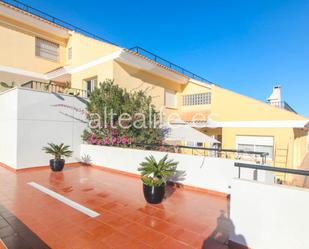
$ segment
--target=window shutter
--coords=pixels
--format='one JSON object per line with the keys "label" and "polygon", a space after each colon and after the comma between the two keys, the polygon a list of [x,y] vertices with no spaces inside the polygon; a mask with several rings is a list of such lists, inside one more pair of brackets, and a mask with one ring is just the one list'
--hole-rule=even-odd
{"label": "window shutter", "polygon": [[59,59],[59,45],[55,43],[49,41],[36,37],[36,45],[35,52],[36,56],[39,56],[43,58],[55,61],[58,61]]}
{"label": "window shutter", "polygon": [[176,107],[176,92],[171,90],[167,90],[166,88],[165,93],[165,106],[170,107]]}

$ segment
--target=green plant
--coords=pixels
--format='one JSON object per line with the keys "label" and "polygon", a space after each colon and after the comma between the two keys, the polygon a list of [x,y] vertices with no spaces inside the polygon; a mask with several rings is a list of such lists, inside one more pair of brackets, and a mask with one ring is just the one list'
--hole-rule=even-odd
{"label": "green plant", "polygon": [[45,91],[49,91],[50,86],[52,85],[52,81],[48,81],[50,82],[48,84],[43,86],[43,90]]}
{"label": "green plant", "polygon": [[4,88],[13,88],[15,85],[13,81],[11,85],[9,85],[9,84],[4,82],[0,82],[0,86]]}
{"label": "green plant", "polygon": [[[158,124],[160,117],[153,104],[151,96],[147,95],[145,91],[135,91],[129,92],[124,88],[120,87],[111,80],[105,80],[89,94],[87,106],[87,112],[90,114],[99,114],[101,127],[97,128],[89,128],[85,130],[82,136],[83,140],[90,144],[105,145],[120,145],[125,140],[124,144],[133,143],[137,143],[158,144],[162,143],[164,132],[157,126],[153,124]],[[120,116],[125,113],[130,115],[131,119],[125,121],[121,121]],[[88,115],[88,122],[92,124],[91,115]],[[110,115],[111,111],[114,115]]]}
{"label": "green plant", "polygon": [[172,160],[172,159],[168,160],[168,155],[165,155],[158,163],[156,160],[153,156],[146,157],[144,162],[140,163],[140,167],[138,169],[141,173],[142,178],[141,178],[144,184],[150,186],[161,186],[161,185],[166,183],[169,177],[173,175],[176,171],[176,168],[178,164],[179,163]]}
{"label": "green plant", "polygon": [[57,160],[61,159],[62,156],[66,157],[70,157],[72,155],[73,151],[69,150],[70,146],[66,145],[65,145],[62,143],[58,145],[53,143],[48,143],[48,146],[43,147],[42,150],[46,152],[44,153],[50,154],[54,156],[55,160]]}

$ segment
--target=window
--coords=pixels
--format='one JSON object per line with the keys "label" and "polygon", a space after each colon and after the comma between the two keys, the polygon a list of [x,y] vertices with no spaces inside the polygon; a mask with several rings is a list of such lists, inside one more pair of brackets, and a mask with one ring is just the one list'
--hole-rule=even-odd
{"label": "window", "polygon": [[258,152],[263,152],[268,153],[267,159],[268,158],[272,159],[273,157],[273,146],[260,145],[256,145],[255,147],[255,151]]}
{"label": "window", "polygon": [[176,108],[175,107],[177,106],[176,99],[176,92],[174,91],[165,89],[165,106],[170,107]]}
{"label": "window", "polygon": [[36,40],[35,55],[46,59],[54,61],[58,61],[59,59],[59,45],[55,43],[49,41],[36,37]]}
{"label": "window", "polygon": [[263,152],[268,153],[267,159],[272,160],[273,158],[273,137],[259,136],[236,136],[236,142],[238,151],[239,150],[248,151],[259,152]]}
{"label": "window", "polygon": [[194,94],[188,95],[184,95],[183,98],[183,106],[200,105],[211,104],[211,93],[209,92],[207,93]]}
{"label": "window", "polygon": [[203,142],[197,142],[187,141],[186,144],[187,146],[192,147],[203,147]]}
{"label": "window", "polygon": [[85,88],[87,92],[87,94],[93,91],[97,84],[97,77],[92,77],[94,78],[91,78],[84,80],[85,84]]}
{"label": "window", "polygon": [[68,50],[68,60],[72,60],[72,48],[71,46]]}
{"label": "window", "polygon": [[238,144],[238,150],[245,151],[254,151],[254,145],[246,144]]}

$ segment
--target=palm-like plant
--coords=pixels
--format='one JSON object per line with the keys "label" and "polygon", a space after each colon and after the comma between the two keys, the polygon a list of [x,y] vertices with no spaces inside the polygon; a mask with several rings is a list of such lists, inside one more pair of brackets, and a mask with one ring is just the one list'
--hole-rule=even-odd
{"label": "palm-like plant", "polygon": [[178,162],[173,161],[172,159],[168,160],[168,155],[165,155],[158,163],[156,160],[153,156],[146,157],[144,162],[141,163],[139,169],[138,167],[138,171],[140,171],[142,176],[142,180],[145,185],[152,186],[160,186],[166,183],[169,177],[175,173]]}
{"label": "palm-like plant", "polygon": [[42,148],[43,151],[45,151],[45,153],[50,154],[54,156],[55,160],[60,160],[62,156],[66,157],[70,157],[72,155],[73,151],[69,150],[70,146],[66,145],[65,145],[62,143],[59,145],[52,143],[48,143],[48,146]]}

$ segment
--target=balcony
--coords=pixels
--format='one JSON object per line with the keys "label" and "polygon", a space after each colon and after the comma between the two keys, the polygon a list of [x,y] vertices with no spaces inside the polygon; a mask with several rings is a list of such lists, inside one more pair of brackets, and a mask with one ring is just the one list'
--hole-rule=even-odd
{"label": "balcony", "polygon": [[52,82],[52,81],[48,83],[46,82],[34,81],[30,81],[21,85],[21,87],[34,89],[35,90],[45,91],[48,92],[64,94],[77,96],[85,98],[87,98],[88,94],[86,90],[74,88],[71,88],[62,83]]}

